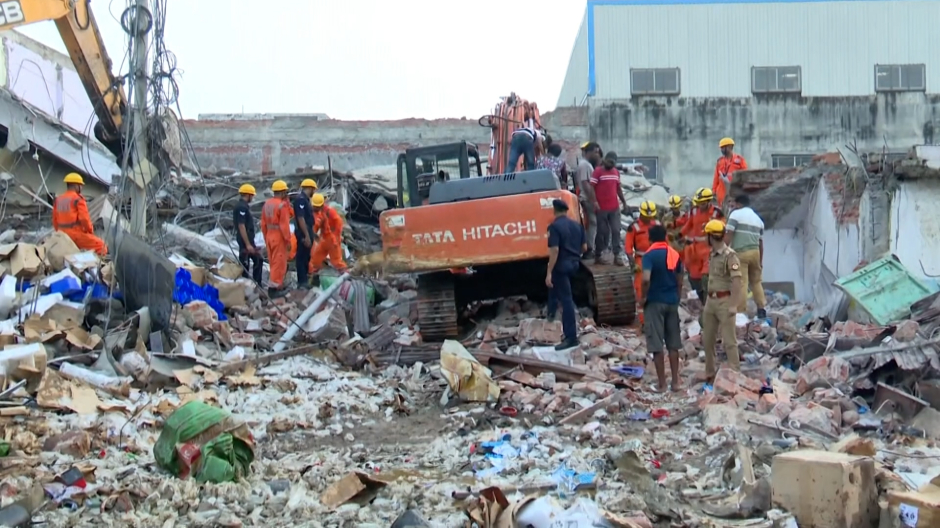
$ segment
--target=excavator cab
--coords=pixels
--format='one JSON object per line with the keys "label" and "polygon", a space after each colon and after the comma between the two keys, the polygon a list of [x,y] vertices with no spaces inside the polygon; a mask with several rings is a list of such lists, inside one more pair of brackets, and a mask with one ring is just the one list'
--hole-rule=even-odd
{"label": "excavator cab", "polygon": [[400,207],[414,207],[428,204],[430,189],[435,183],[458,179],[471,178],[473,170],[476,176],[482,176],[482,166],[477,146],[464,141],[455,143],[412,148],[399,155],[397,161],[397,199]]}

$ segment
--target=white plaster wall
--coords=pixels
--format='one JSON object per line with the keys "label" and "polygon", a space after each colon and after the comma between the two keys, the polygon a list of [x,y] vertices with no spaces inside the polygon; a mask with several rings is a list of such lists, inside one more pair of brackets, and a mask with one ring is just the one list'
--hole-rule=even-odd
{"label": "white plaster wall", "polygon": [[[6,57],[6,88],[18,97],[48,115],[57,119],[73,129],[93,138],[93,128],[97,121],[92,103],[89,99],[77,72],[72,68],[63,66],[54,59],[32,50],[10,38],[3,38]],[[57,53],[49,49],[49,54]]]}
{"label": "white plaster wall", "polygon": [[803,297],[798,293],[799,300],[808,302],[812,301],[813,285],[818,278],[823,262],[839,278],[851,273],[862,260],[862,247],[858,224],[839,225],[835,218],[832,201],[824,183],[820,182],[813,196],[809,216],[804,224],[802,233],[803,247],[803,287],[800,291]]}
{"label": "white plaster wall", "polygon": [[890,239],[891,252],[899,258],[902,264],[914,275],[932,282],[940,275],[940,211],[937,206],[940,201],[940,181],[930,180],[902,182],[892,198],[890,216],[891,220]]}
{"label": "white plaster wall", "polygon": [[763,282],[793,282],[796,297],[801,300],[805,297],[803,275],[803,242],[798,229],[776,229],[766,231],[764,235],[764,251],[765,249],[763,276]]}

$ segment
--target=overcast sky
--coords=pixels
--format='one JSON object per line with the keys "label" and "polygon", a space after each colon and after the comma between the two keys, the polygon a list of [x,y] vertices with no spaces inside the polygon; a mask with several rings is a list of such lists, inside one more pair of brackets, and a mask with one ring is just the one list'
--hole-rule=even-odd
{"label": "overcast sky", "polygon": [[[477,0],[469,3],[434,0],[186,0],[170,0],[167,9],[166,47],[177,56],[183,117],[194,118],[201,113],[325,113],[336,119],[373,119],[461,117],[476,118],[490,111],[500,96],[514,92],[538,104],[543,113],[555,106],[585,6],[585,1]],[[98,0],[91,4],[117,71],[125,55],[125,36],[117,20],[126,5],[126,0]],[[24,33],[60,51],[65,51],[53,22],[45,22],[20,29]]]}

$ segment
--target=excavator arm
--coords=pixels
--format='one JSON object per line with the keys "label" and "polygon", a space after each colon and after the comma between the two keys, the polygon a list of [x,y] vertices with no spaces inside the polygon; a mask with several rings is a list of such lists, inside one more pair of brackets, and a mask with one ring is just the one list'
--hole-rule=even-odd
{"label": "excavator arm", "polygon": [[6,30],[43,21],[53,20],[90,99],[99,122],[95,128],[96,138],[114,154],[119,162],[123,158],[125,143],[122,130],[127,101],[121,82],[112,74],[112,65],[90,6],[90,0],[0,0],[0,30]]}
{"label": "excavator arm", "polygon": [[491,129],[491,137],[490,154],[488,164],[488,174],[493,175],[515,172],[521,168],[521,161],[515,166],[511,167],[507,166],[512,132],[521,127],[526,127],[542,129],[541,118],[537,104],[525,100],[511,92],[509,97],[503,97],[497,105],[492,114],[481,117],[479,121],[480,125]]}

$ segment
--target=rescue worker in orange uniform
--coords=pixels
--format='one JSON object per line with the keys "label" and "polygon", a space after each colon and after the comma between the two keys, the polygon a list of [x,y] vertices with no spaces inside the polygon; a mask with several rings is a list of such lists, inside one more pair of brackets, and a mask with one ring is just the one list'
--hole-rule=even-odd
{"label": "rescue worker in orange uniform", "polygon": [[683,199],[680,195],[674,195],[669,198],[669,208],[663,215],[661,220],[663,225],[667,231],[667,243],[681,253],[683,249],[684,245],[681,235],[682,228],[688,221],[688,214],[682,211]]}
{"label": "rescue worker in orange uniform", "polygon": [[261,221],[261,228],[267,249],[270,268],[270,279],[269,294],[273,296],[281,294],[284,288],[284,281],[287,272],[292,233],[290,229],[291,211],[291,205],[287,199],[288,187],[284,181],[278,180],[272,184],[271,189],[275,196],[266,201],[262,210]]}
{"label": "rescue worker in orange uniform", "polygon": [[[640,206],[640,218],[628,228],[625,240],[625,251],[628,257],[631,257],[634,263],[635,280],[634,282],[636,299],[640,300],[642,296],[643,273],[642,262],[643,256],[650,247],[649,231],[651,227],[658,225],[656,203],[649,201],[644,201]],[[639,323],[644,324],[643,307],[638,305],[637,311]]]}
{"label": "rescue worker in orange uniform", "polygon": [[94,228],[88,211],[86,199],[81,194],[84,183],[82,176],[76,173],[70,173],[63,178],[68,190],[55,199],[52,220],[54,229],[67,234],[80,250],[91,250],[100,255],[107,255],[108,251],[106,243],[100,238],[94,235]]}
{"label": "rescue worker in orange uniform", "polygon": [[741,156],[733,152],[735,144],[732,138],[727,137],[720,140],[719,147],[722,155],[717,161],[713,179],[712,190],[716,197],[719,207],[724,207],[724,203],[732,178],[732,174],[738,170],[746,170],[748,167],[745,159]]}
{"label": "rescue worker in orange uniform", "polygon": [[714,194],[710,188],[700,188],[695,194],[692,201],[692,209],[689,214],[688,219],[682,230],[682,236],[686,244],[684,251],[683,259],[689,274],[690,284],[704,305],[708,289],[707,278],[710,249],[708,243],[708,239],[704,234],[704,227],[711,220],[724,219],[723,211],[714,205]]}
{"label": "rescue worker in orange uniform", "polygon": [[316,192],[311,198],[311,202],[314,212],[314,231],[317,236],[317,244],[311,256],[312,273],[319,273],[325,260],[329,258],[331,266],[342,273],[348,268],[343,258],[342,239],[342,233],[344,225],[343,219],[337,211],[325,203],[324,195]]}

